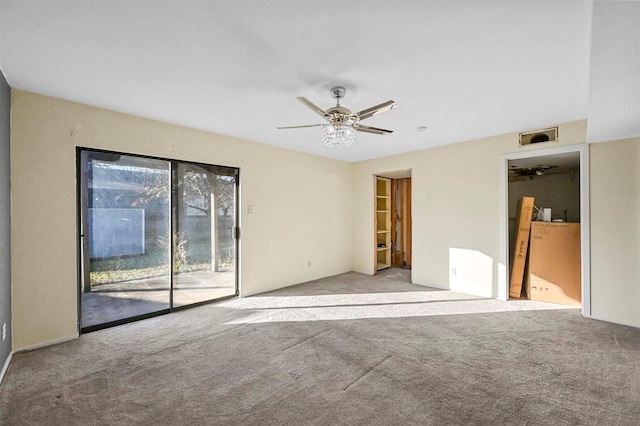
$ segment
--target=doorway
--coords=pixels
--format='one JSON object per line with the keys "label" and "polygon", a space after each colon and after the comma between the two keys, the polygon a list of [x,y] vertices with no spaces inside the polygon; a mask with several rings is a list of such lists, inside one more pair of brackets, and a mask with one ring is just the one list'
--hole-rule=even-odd
{"label": "doorway", "polygon": [[411,201],[412,197],[411,180],[411,169],[375,174],[374,214],[375,220],[375,269],[374,273],[392,267],[396,268],[411,269],[412,261],[412,232]]}
{"label": "doorway", "polygon": [[170,312],[177,309],[235,296],[238,292],[236,223],[237,219],[236,201],[239,176],[238,169],[226,167],[78,148],[79,189],[80,268],[79,275],[79,327],[81,332],[87,332]]}
{"label": "doorway", "polygon": [[514,257],[514,247],[517,231],[516,220],[517,202],[524,197],[530,197],[534,199],[533,215],[536,220],[540,216],[540,221],[555,222],[559,224],[579,224],[579,239],[577,246],[579,262],[580,297],[583,313],[587,317],[590,313],[589,262],[588,161],[588,147],[584,145],[562,147],[530,151],[502,156],[503,218],[504,229],[503,250],[504,279],[499,287],[498,298],[507,301],[512,277],[512,268]]}

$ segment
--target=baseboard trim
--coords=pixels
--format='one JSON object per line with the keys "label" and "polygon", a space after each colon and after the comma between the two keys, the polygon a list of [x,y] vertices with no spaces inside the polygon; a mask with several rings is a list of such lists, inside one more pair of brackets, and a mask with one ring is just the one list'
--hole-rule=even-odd
{"label": "baseboard trim", "polygon": [[437,285],[431,284],[426,284],[413,282],[410,284],[418,285],[424,287],[434,288],[439,290],[450,291],[454,291],[449,288],[450,287]]}
{"label": "baseboard trim", "polygon": [[586,318],[605,322],[610,323],[622,325],[636,328],[640,328],[640,324],[616,320],[614,320],[607,318],[602,317],[595,315],[586,316],[582,315]]}
{"label": "baseboard trim", "polygon": [[9,367],[10,362],[12,358],[13,352],[10,352],[1,371],[0,372],[0,384],[1,384],[7,371]]}
{"label": "baseboard trim", "polygon": [[54,340],[36,344],[23,347],[15,350],[14,353],[26,352],[43,348],[59,344],[68,342],[79,338],[79,334],[74,334],[76,335],[69,336],[62,338]]}

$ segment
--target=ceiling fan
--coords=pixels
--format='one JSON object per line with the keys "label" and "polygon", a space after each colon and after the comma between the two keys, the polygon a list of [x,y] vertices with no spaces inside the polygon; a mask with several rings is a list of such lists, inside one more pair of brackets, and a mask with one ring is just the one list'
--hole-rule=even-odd
{"label": "ceiling fan", "polygon": [[535,176],[540,176],[544,175],[545,171],[549,170],[558,166],[546,165],[539,165],[535,167],[523,167],[511,166],[510,170],[514,176],[523,177],[529,177],[533,178]]}
{"label": "ceiling fan", "polygon": [[340,105],[340,100],[346,95],[346,89],[341,86],[335,86],[330,91],[332,97],[336,99],[336,106],[328,109],[325,111],[304,97],[297,97],[297,99],[326,120],[327,123],[293,126],[278,127],[278,129],[285,129],[315,127],[319,126],[322,127],[321,137],[326,146],[349,146],[355,139],[355,131],[382,135],[391,133],[394,131],[385,129],[362,125],[360,121],[393,109],[397,104],[392,100],[383,103],[352,114],[351,110]]}

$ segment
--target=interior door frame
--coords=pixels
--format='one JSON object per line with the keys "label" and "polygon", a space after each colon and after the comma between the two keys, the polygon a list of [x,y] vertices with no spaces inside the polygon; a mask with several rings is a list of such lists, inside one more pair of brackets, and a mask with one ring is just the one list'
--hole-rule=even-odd
{"label": "interior door frame", "polygon": [[502,255],[501,262],[502,271],[499,275],[498,286],[498,300],[508,300],[510,279],[509,262],[509,224],[508,201],[508,162],[514,160],[574,152],[580,153],[580,199],[581,265],[581,281],[582,315],[586,317],[591,317],[590,245],[589,174],[589,147],[587,143],[581,144],[539,149],[501,155],[500,160],[501,186],[501,222],[502,226],[501,251]]}
{"label": "interior door frame", "polygon": [[[81,334],[124,324],[206,304],[215,303],[239,296],[240,290],[240,168],[236,167],[174,159],[80,146],[76,146],[76,196],[77,246],[76,250],[77,272],[77,331]],[[171,200],[170,213],[170,237],[172,241],[170,245],[170,299],[169,308],[87,327],[82,327],[82,285],[89,275],[89,257],[84,255],[89,251],[88,228],[85,209],[88,208],[88,182],[84,182],[86,178],[86,172],[82,159],[82,151],[98,153],[128,156],[169,162],[170,166],[170,194]],[[177,307],[173,307],[174,271],[175,257],[173,239],[175,225],[173,218],[175,202],[174,180],[175,166],[178,163],[234,169],[235,186],[234,193],[234,228],[232,232],[234,237],[235,291],[232,295]],[[86,187],[87,191],[83,191],[83,183]]]}

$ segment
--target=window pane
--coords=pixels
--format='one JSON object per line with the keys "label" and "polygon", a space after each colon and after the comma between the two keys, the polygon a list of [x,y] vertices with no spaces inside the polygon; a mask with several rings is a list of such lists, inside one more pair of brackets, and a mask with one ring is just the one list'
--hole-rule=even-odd
{"label": "window pane", "polygon": [[166,161],[122,155],[83,151],[81,155],[81,176],[83,244],[82,323],[83,328],[125,319],[169,309],[170,297],[170,163]]}
{"label": "window pane", "polygon": [[175,210],[174,289],[173,302],[175,307],[231,296],[236,294],[235,265],[235,241],[233,237],[235,222],[235,197],[236,183],[233,169],[184,163],[178,163],[176,171],[176,201]]}

